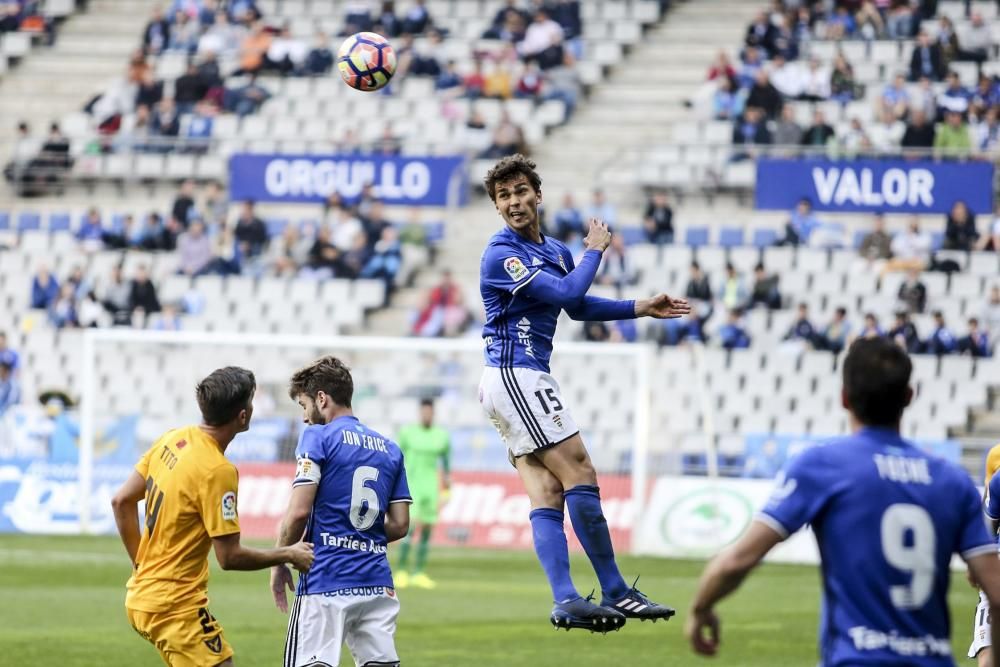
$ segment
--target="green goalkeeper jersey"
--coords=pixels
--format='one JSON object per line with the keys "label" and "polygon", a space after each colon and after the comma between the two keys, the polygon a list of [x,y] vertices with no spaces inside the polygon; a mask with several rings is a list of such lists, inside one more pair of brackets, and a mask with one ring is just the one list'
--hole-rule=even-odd
{"label": "green goalkeeper jersey", "polygon": [[397,441],[404,456],[404,463],[411,494],[415,496],[436,494],[439,488],[438,465],[441,460],[445,471],[449,470],[450,438],[446,430],[437,426],[426,428],[420,424],[415,424],[404,427],[400,432]]}

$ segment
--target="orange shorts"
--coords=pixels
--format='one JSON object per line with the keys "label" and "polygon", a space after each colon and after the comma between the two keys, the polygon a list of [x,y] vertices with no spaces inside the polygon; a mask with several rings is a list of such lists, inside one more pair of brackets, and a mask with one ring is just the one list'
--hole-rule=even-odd
{"label": "orange shorts", "polygon": [[171,667],[213,667],[233,656],[233,649],[226,640],[221,626],[206,608],[194,608],[181,611],[149,612],[126,608],[129,621],[138,634],[155,646],[165,663]]}

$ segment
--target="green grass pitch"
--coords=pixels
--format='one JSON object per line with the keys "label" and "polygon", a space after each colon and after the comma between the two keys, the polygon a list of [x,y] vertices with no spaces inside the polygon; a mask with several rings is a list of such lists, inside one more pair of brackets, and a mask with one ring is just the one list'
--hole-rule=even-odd
{"label": "green grass pitch", "polygon": [[[397,645],[405,667],[569,665],[573,667],[708,665],[751,667],[803,666],[816,664],[815,642],[819,596],[818,570],[812,567],[768,565],[753,575],[736,595],[721,605],[723,644],[721,655],[715,660],[700,659],[690,652],[682,636],[683,619],[703,563],[624,557],[619,560],[627,579],[641,573],[640,588],[654,599],[675,606],[681,613],[668,623],[631,623],[620,632],[602,636],[579,631],[555,632],[548,622],[550,600],[546,582],[531,553],[460,550],[432,551],[429,572],[440,584],[436,591],[403,590]],[[63,667],[110,667],[161,664],[155,650],[132,631],[123,611],[124,584],[129,572],[124,551],[114,538],[32,537],[0,536],[0,663],[7,665],[59,665]],[[219,571],[214,560],[210,583],[211,611],[222,623],[240,666],[280,666],[287,619],[271,603],[266,572],[238,573]],[[976,597],[959,572],[953,579],[951,601],[955,655],[958,663],[974,664],[965,660]],[[573,561],[575,580],[582,593],[587,593],[596,581],[585,558],[577,556]],[[346,651],[341,664],[353,665]]]}

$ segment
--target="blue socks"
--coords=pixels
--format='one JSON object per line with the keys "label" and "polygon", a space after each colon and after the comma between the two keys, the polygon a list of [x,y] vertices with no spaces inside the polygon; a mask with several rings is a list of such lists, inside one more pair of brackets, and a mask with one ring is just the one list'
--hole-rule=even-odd
{"label": "blue socks", "polygon": [[598,487],[590,485],[578,485],[564,492],[564,496],[574,530],[594,568],[601,586],[603,595],[607,598],[614,599],[621,598],[629,589],[622,577],[615,561],[613,548],[607,523],[602,511]]}
{"label": "blue socks", "polygon": [[531,511],[529,515],[531,523],[535,551],[552,588],[553,598],[555,602],[566,602],[579,597],[570,577],[570,567],[567,542],[564,529],[564,512],[549,508],[539,508]]}

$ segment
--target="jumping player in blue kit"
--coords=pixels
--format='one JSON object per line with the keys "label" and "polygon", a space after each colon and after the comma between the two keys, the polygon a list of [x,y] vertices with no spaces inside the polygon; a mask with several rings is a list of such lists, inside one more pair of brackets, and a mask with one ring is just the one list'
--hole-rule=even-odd
{"label": "jumping player in blue kit", "polygon": [[[485,187],[506,225],[491,238],[481,260],[480,289],[487,316],[484,328],[485,367],[479,389],[480,401],[503,440],[532,503],[530,517],[535,551],[549,581],[555,603],[550,619],[555,628],[581,628],[602,632],[620,628],[628,618],[656,620],[670,618],[675,610],[652,602],[633,586],[629,588],[618,569],[606,520],[602,511],[596,472],[555,379],[548,372],[557,320],[563,309],[575,320],[608,321],[648,316],[659,319],[680,317],[691,311],[686,301],[661,294],[645,300],[610,300],[586,295],[612,237],[605,224],[591,219],[583,258],[577,267],[565,244],[541,234],[537,207],[541,202],[541,179],[535,171],[535,163],[519,154],[501,159],[486,176]],[[568,510],[574,529],[597,574],[603,594],[599,606],[580,596],[570,577],[568,550],[564,526],[564,505]]]}
{"label": "jumping player in blue kit", "polygon": [[[358,667],[399,667],[394,638],[399,606],[387,557],[387,543],[403,538],[408,532],[410,496],[401,451],[395,443],[363,425],[352,413],[353,379],[343,362],[328,355],[295,373],[290,382],[289,395],[303,408],[305,426],[296,449],[297,465],[290,502],[280,528],[278,544],[295,543],[305,534],[315,541],[316,560],[308,576],[300,576],[287,634],[284,667],[309,667],[340,664],[341,646],[346,641]],[[271,589],[278,609],[287,611],[286,589],[292,589],[292,575],[286,567],[272,568]]]}
{"label": "jumping player in blue kit", "polygon": [[863,665],[953,666],[947,598],[952,554],[959,554],[988,598],[990,611],[1000,610],[1000,563],[995,542],[985,526],[980,497],[968,474],[958,466],[925,453],[900,436],[900,421],[914,394],[909,386],[912,365],[904,350],[887,339],[861,339],[853,344],[843,364],[842,404],[850,413],[853,434],[808,449],[791,461],[779,477],[773,495],[744,535],[706,566],[687,621],[686,632],[695,652],[713,656],[719,647],[719,622],[713,610],[715,604],[734,591],[746,576],[774,546],[808,523],[815,534],[822,562],[823,603],[819,636],[821,667],[851,667]]}

